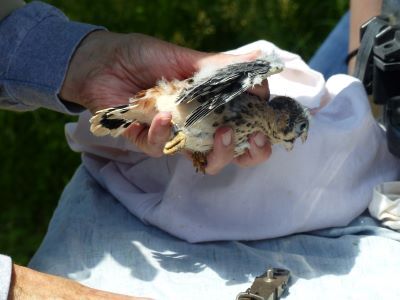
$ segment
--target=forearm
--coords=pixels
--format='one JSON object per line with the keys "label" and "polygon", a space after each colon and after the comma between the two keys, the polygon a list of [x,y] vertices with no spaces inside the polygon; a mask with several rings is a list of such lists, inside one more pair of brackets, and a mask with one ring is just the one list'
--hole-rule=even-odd
{"label": "forearm", "polygon": [[64,102],[58,97],[68,68],[69,62],[81,40],[89,33],[102,28],[100,27],[70,21],[57,9],[49,5],[38,2],[33,2],[13,12],[0,22],[0,34],[2,41],[0,48],[0,108],[23,111],[42,107],[66,113],[73,113],[82,111],[83,107]]}
{"label": "forearm", "polygon": [[[353,51],[359,47],[360,43],[360,28],[362,24],[363,24],[371,18],[380,14],[382,0],[351,0],[350,5],[350,25],[349,48],[349,53]],[[349,63],[349,74],[352,74],[354,69],[355,63],[355,59],[351,59]]]}
{"label": "forearm", "polygon": [[126,296],[118,294],[106,292],[89,288],[71,280],[60,277],[39,272],[25,267],[19,266],[14,264],[12,268],[12,280],[8,300],[50,299],[68,299],[105,300],[148,300],[150,299]]}
{"label": "forearm", "polygon": [[[8,300],[28,299],[34,295],[36,298],[47,299],[52,297],[56,297],[59,299],[66,299],[70,296],[70,299],[77,299],[80,295],[80,290],[84,287],[76,283],[75,283],[66,279],[42,273],[20,266],[13,264],[12,269],[12,278]],[[44,287],[44,283],[52,288]],[[41,289],[37,289],[40,285]],[[61,287],[60,289],[60,283],[62,284]]]}

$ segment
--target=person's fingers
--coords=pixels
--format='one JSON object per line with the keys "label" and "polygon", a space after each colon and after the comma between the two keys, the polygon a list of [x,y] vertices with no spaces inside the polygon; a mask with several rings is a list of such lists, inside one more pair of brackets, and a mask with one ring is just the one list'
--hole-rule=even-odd
{"label": "person's fingers", "polygon": [[[219,68],[219,67],[223,67],[230,64],[242,62],[251,61],[256,59],[263,53],[259,50],[255,50],[248,53],[237,55],[228,54],[224,53],[220,53],[207,56],[199,60],[198,67],[199,68],[211,66]],[[257,85],[252,88],[248,90],[248,92],[257,96],[264,100],[268,100],[270,95],[268,83],[266,79],[259,85]]]}
{"label": "person's fingers", "polygon": [[264,80],[261,85],[257,85],[252,88],[248,90],[248,92],[257,96],[261,99],[266,101],[269,100],[270,96],[269,86],[268,84],[268,80]]}
{"label": "person's fingers", "polygon": [[[261,56],[262,52],[261,50],[254,50],[252,51],[247,53],[235,55],[229,54],[230,57],[226,57],[227,63],[236,63],[250,61],[254,60]],[[227,55],[226,53],[225,55]]]}
{"label": "person's fingers", "polygon": [[171,123],[172,117],[171,113],[167,112],[159,112],[155,117],[152,122],[148,132],[148,143],[149,147],[155,149],[159,155],[162,155],[162,150],[165,144],[168,140],[171,134]]}
{"label": "person's fingers", "polygon": [[214,175],[221,171],[222,169],[232,161],[234,152],[233,129],[225,127],[220,127],[215,133],[214,143],[213,150],[208,154],[207,159],[207,165],[205,169],[207,174]]}
{"label": "person's fingers", "polygon": [[134,143],[138,148],[148,155],[155,157],[159,157],[163,155],[163,149],[165,144],[168,140],[170,136],[171,132],[171,114],[167,112],[159,112],[154,118],[150,126],[150,127],[135,123],[131,125],[128,129],[124,134],[124,136]]}
{"label": "person's fingers", "polygon": [[245,153],[240,156],[235,158],[235,163],[242,167],[250,167],[254,166],[263,162],[269,158],[272,152],[271,147],[267,139],[264,134],[257,132],[259,133],[254,134],[249,138],[250,148]]}
{"label": "person's fingers", "polygon": [[143,125],[138,123],[132,123],[127,129],[123,134],[123,135],[140,149],[143,151],[144,145],[147,140],[148,126]]}
{"label": "person's fingers", "polygon": [[202,69],[200,68],[210,66],[218,67],[222,67],[226,65],[236,63],[255,60],[256,58],[260,56],[262,52],[259,50],[255,50],[244,54],[241,54],[237,55],[224,53],[210,54],[202,57],[196,62],[197,68],[198,69]]}

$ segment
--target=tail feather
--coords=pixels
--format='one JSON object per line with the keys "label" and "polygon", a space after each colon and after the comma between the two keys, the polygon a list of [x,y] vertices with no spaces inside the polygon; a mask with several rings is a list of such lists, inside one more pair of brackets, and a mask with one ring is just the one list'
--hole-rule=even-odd
{"label": "tail feather", "polygon": [[[149,125],[158,111],[157,100],[162,96],[174,96],[171,98],[175,99],[182,89],[188,85],[188,82],[175,80],[170,82],[161,79],[155,87],[141,91],[134,96],[134,98],[129,99],[129,104],[109,108],[98,111],[95,114],[90,120],[91,125],[90,129],[93,134],[99,136],[110,135],[115,137],[121,135],[132,123],[137,122]],[[161,100],[165,103],[166,99]]]}
{"label": "tail feather", "polygon": [[142,99],[138,100],[134,100],[133,103],[105,109],[96,112],[94,116],[90,120],[91,125],[90,129],[93,134],[99,136],[112,135],[110,136],[116,137],[122,134],[132,123],[137,122],[143,124],[150,124],[154,116],[157,112],[154,104],[154,100],[150,99]]}

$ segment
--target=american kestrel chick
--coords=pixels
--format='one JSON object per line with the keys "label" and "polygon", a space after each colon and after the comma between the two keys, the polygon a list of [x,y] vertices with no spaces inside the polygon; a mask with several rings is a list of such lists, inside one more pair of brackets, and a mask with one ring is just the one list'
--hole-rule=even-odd
{"label": "american kestrel chick", "polygon": [[203,172],[207,163],[206,157],[213,147],[215,130],[221,126],[227,126],[232,128],[234,133],[233,137],[235,145],[235,157],[243,154],[250,146],[248,139],[253,132],[263,132],[271,144],[282,144],[288,150],[292,149],[296,138],[300,137],[303,143],[307,137],[310,115],[307,109],[295,100],[285,96],[276,96],[267,101],[246,91],[262,83],[268,76],[282,71],[283,65],[276,56],[266,56],[250,62],[235,63],[218,69],[210,70],[202,70],[191,78],[181,81],[176,80],[168,82],[164,80],[160,81],[155,87],[140,92],[129,100],[129,104],[109,108],[98,111],[90,120],[92,133],[99,136],[110,135],[116,137],[123,133],[132,123],[137,122],[149,125],[156,114],[162,111],[169,111],[172,115],[172,131],[170,141],[165,144],[164,154],[172,154],[184,150],[191,151],[194,167]]}

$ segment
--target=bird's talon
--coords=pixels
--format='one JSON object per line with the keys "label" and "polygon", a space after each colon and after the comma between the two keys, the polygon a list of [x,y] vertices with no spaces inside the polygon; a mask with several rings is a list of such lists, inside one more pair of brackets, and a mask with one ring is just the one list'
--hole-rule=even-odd
{"label": "bird's talon", "polygon": [[178,131],[172,139],[166,143],[164,147],[163,152],[165,154],[171,155],[176,153],[180,151],[185,148],[186,140],[186,136],[182,131]]}
{"label": "bird's talon", "polygon": [[193,165],[196,170],[196,172],[201,172],[201,173],[205,174],[205,169],[207,165],[207,155],[206,153],[198,152],[193,152],[192,155],[192,159]]}

